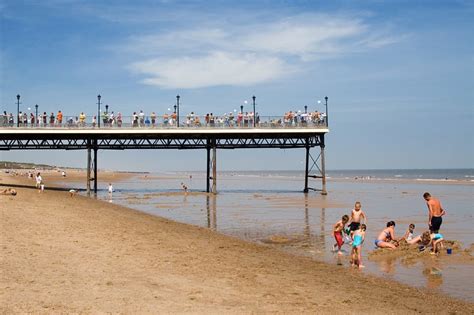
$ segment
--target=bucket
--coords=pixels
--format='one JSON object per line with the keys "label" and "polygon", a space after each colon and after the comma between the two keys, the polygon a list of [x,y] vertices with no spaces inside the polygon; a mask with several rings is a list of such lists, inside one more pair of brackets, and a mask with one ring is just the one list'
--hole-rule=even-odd
{"label": "bucket", "polygon": [[452,254],[452,248],[447,248],[447,254]]}

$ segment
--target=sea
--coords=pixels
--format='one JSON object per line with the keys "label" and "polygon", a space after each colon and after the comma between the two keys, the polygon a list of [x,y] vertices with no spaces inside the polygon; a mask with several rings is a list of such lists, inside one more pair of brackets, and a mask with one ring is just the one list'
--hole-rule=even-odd
{"label": "sea", "polygon": [[[472,254],[474,247],[474,169],[402,169],[380,170],[331,170],[327,172],[327,195],[322,195],[317,189],[304,195],[304,173],[300,171],[244,171],[240,170],[217,172],[217,195],[204,193],[206,186],[206,172],[194,171],[139,173],[129,179],[114,183],[115,191],[111,196],[107,192],[107,183],[100,181],[98,198],[176,221],[208,228],[220,233],[268,246],[297,255],[301,255],[343,267],[350,267],[349,256],[350,246],[345,245],[342,258],[333,252],[334,239],[332,231],[333,225],[345,214],[349,214],[356,201],[360,201],[367,216],[367,232],[362,251],[365,268],[361,272],[391,279],[413,286],[427,288],[462,299],[474,302],[474,260]],[[392,220],[396,222],[396,236],[403,235],[411,222],[416,225],[415,236],[427,230],[428,211],[422,196],[425,191],[440,199],[446,212],[441,231],[445,238],[459,242],[462,246],[454,250],[452,255],[434,256],[428,259],[407,261],[400,257],[372,260],[369,256],[375,250],[374,241],[387,222]],[[310,187],[321,190],[321,180],[310,179]],[[188,186],[188,194],[183,193],[183,185]]]}

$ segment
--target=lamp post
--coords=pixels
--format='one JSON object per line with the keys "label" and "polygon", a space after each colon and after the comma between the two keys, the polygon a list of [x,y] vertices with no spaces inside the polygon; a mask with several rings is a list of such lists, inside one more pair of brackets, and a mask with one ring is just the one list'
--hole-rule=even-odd
{"label": "lamp post", "polygon": [[241,114],[243,114],[243,107],[245,106],[241,105],[240,107],[241,111],[240,110]]}
{"label": "lamp post", "polygon": [[108,104],[104,107],[106,107],[106,114],[108,114],[108,110],[109,106]]}
{"label": "lamp post", "polygon": [[15,97],[17,97],[17,127],[19,127],[19,119],[20,121],[19,114],[19,108],[20,100],[20,96],[19,94]]}
{"label": "lamp post", "polygon": [[256,98],[256,96],[252,96],[253,104],[253,126],[255,129],[256,123],[256,115],[255,108],[256,102],[255,104]]}
{"label": "lamp post", "polygon": [[178,95],[176,96],[177,102],[175,108],[176,116],[177,114],[177,127],[179,127],[179,104],[180,96]]}
{"label": "lamp post", "polygon": [[326,95],[325,100],[326,116],[326,127],[328,127],[328,98]]}
{"label": "lamp post", "polygon": [[98,101],[98,113],[97,118],[98,128],[100,128],[100,122],[101,118],[100,111],[101,100],[101,96],[100,93],[97,97]]}
{"label": "lamp post", "polygon": [[304,108],[305,110],[305,114],[307,114],[307,107],[309,106],[305,105]]}
{"label": "lamp post", "polygon": [[39,107],[37,103],[35,106],[35,123],[37,127],[38,124],[38,107]]}

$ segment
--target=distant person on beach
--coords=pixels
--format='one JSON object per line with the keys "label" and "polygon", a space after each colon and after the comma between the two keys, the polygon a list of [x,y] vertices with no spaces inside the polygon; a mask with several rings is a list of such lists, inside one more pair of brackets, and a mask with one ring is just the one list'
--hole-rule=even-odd
{"label": "distant person on beach", "polygon": [[361,204],[358,200],[357,202],[356,200],[354,208],[351,212],[351,214],[349,226],[351,232],[351,236],[352,240],[353,238],[354,231],[358,230],[360,227],[361,222],[362,218],[365,225],[367,223],[367,219],[365,214],[361,209]]}
{"label": "distant person on beach", "polygon": [[181,186],[184,191],[185,194],[187,194],[188,187],[182,182],[181,181]]}
{"label": "distant person on beach", "polygon": [[343,235],[345,227],[345,226],[349,220],[349,216],[347,215],[343,215],[341,219],[333,226],[333,234],[337,243],[333,245],[334,252],[337,248],[339,256],[340,255],[342,255],[341,248],[344,243],[343,239]]}
{"label": "distant person on beach", "polygon": [[362,245],[365,239],[366,224],[362,224],[359,229],[354,232],[354,239],[352,244],[351,257],[351,263],[353,267],[356,266],[359,268],[363,268],[366,266],[362,265],[361,255],[361,251]]}
{"label": "distant person on beach", "polygon": [[113,195],[112,194],[114,191],[114,189],[111,183],[109,183],[108,187],[108,191],[109,195]]}
{"label": "distant person on beach", "polygon": [[36,179],[36,188],[40,191],[42,183],[43,183],[42,177],[40,173],[41,172],[38,172],[35,179]]}
{"label": "distant person on beach", "polygon": [[62,177],[66,177],[66,172],[64,171],[62,171]]}
{"label": "distant person on beach", "polygon": [[433,233],[438,233],[441,225],[442,223],[442,216],[446,214],[445,210],[443,209],[439,200],[431,196],[430,193],[426,192],[423,195],[423,197],[427,203],[427,205],[429,212],[429,221],[428,219],[429,230]]}
{"label": "distant person on beach", "polygon": [[[387,222],[386,227],[383,231],[381,231],[379,235],[375,241],[375,246],[379,248],[384,248],[395,249],[398,245],[394,235],[395,222],[394,221],[391,221]],[[392,243],[393,240],[396,244],[396,245]]]}
{"label": "distant person on beach", "polygon": [[17,194],[16,190],[11,188],[5,188],[7,189],[0,190],[0,195],[7,195],[16,196]]}

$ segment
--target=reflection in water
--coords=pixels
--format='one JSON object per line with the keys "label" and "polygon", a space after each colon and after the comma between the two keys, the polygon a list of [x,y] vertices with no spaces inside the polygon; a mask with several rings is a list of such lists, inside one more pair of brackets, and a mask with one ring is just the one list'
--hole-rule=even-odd
{"label": "reflection in water", "polygon": [[309,219],[308,199],[308,198],[307,194],[304,195],[305,201],[304,199],[305,207],[304,212],[305,216],[304,229],[304,237],[308,244],[311,244],[311,233]]}
{"label": "reflection in water", "polygon": [[427,279],[427,283],[426,287],[429,289],[435,289],[439,287],[443,284],[442,270],[440,269],[439,265],[435,260],[431,260],[429,261],[423,260],[423,274],[426,278]]}
{"label": "reflection in water", "polygon": [[208,228],[213,230],[217,230],[217,224],[216,203],[216,199],[217,199],[215,194],[210,194],[212,195],[207,194],[209,195],[206,195],[206,199],[207,219],[207,226]]}
{"label": "reflection in water", "polygon": [[397,258],[395,257],[387,257],[387,259],[380,260],[378,263],[379,267],[381,271],[387,274],[393,275],[395,272],[395,265]]}
{"label": "reflection in water", "polygon": [[322,250],[323,252],[326,250],[325,231],[326,220],[325,219],[325,213],[326,209],[325,208],[321,208],[320,225],[320,242],[322,245]]}

